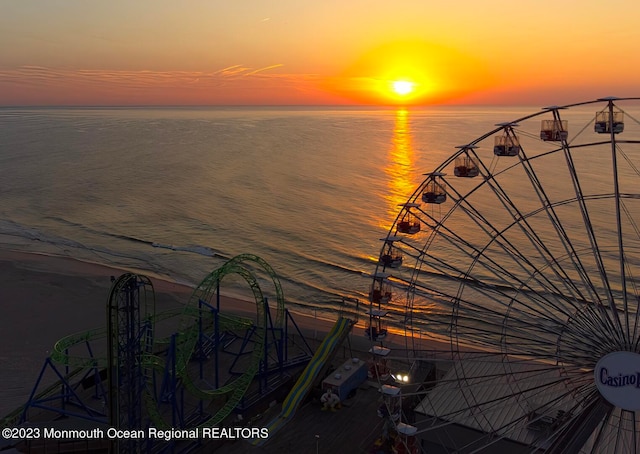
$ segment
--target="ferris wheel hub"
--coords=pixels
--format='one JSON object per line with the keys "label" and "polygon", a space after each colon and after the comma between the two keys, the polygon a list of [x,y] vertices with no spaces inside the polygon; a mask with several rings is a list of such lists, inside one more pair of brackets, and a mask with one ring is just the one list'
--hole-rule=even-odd
{"label": "ferris wheel hub", "polygon": [[611,404],[624,410],[633,411],[640,410],[640,354],[628,351],[616,351],[603,356],[598,362],[594,370],[594,377],[597,389],[604,398]]}

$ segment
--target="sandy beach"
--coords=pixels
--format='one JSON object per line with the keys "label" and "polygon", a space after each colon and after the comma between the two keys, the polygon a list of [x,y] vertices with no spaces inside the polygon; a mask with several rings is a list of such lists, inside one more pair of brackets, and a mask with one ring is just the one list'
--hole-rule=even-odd
{"label": "sandy beach", "polygon": [[[5,415],[26,401],[45,360],[58,340],[68,335],[106,326],[106,307],[112,276],[116,277],[127,271],[68,258],[4,250],[0,250],[0,301],[2,305],[2,316],[0,320],[0,360],[3,369],[0,378],[0,415]],[[148,275],[154,287],[157,310],[183,307],[188,300],[193,288]],[[314,315],[294,312],[294,319],[308,340],[321,340],[330,329],[335,319],[322,319]],[[255,314],[255,303],[225,295],[222,302],[222,310],[247,315]],[[350,337],[351,348],[358,351],[368,351],[369,342],[362,332],[363,326],[362,320]],[[401,335],[391,335],[387,340],[400,346],[405,344]],[[203,277],[212,270],[203,270]]]}
{"label": "sandy beach", "polygon": [[[111,283],[111,276],[119,276],[123,271],[71,259],[19,252],[0,250],[0,303],[2,307],[2,316],[0,320],[0,360],[2,367],[0,378],[0,414],[4,415],[25,402],[36,380],[43,363],[57,341],[65,336],[105,325],[107,299]],[[165,281],[156,280],[154,284],[158,306],[174,306],[188,299],[191,289]]]}

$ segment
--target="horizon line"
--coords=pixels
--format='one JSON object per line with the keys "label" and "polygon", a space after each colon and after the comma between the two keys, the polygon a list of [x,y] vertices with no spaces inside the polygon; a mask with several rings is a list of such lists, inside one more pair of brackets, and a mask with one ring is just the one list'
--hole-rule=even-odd
{"label": "horizon line", "polygon": [[478,103],[457,104],[443,103],[435,103],[433,104],[400,105],[396,104],[379,105],[367,104],[134,104],[130,105],[124,104],[29,104],[4,105],[0,104],[0,109],[23,108],[36,108],[40,109],[49,108],[71,108],[75,109],[90,108],[112,108],[116,109],[129,108],[296,108],[300,109],[309,108],[374,109],[395,110],[402,109],[406,110],[438,107],[528,107],[537,105],[526,103],[518,104],[494,103],[496,104]]}

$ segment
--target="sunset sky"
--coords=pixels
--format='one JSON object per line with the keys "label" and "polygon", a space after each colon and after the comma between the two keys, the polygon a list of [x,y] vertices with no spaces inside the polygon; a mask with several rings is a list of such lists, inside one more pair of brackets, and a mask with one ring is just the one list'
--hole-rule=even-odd
{"label": "sunset sky", "polygon": [[534,104],[560,104],[611,96],[640,96],[638,79],[640,72],[640,3],[636,0],[523,0],[519,1],[477,0],[436,1],[428,0],[230,0],[103,0],[0,0],[0,105],[325,105]]}

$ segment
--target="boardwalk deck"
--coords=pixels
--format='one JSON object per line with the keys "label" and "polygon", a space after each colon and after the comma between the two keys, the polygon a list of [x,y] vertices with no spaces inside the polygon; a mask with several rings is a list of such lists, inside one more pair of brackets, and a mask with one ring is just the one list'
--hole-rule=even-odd
{"label": "boardwalk deck", "polygon": [[[311,399],[307,404],[300,408],[294,417],[261,447],[254,447],[244,440],[229,442],[217,448],[216,453],[224,454],[257,453],[273,454],[280,453],[330,453],[345,452],[353,454],[360,453],[368,453],[373,443],[382,433],[383,420],[377,415],[377,409],[380,403],[380,392],[369,381],[358,388],[354,396],[344,402],[342,408],[334,412],[321,410],[321,406],[317,399]],[[266,414],[253,425],[259,427],[269,421],[270,415]]]}

